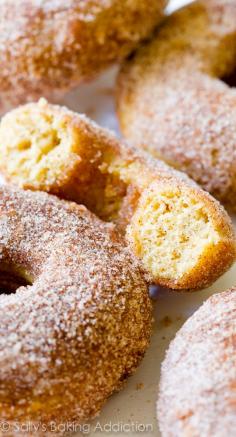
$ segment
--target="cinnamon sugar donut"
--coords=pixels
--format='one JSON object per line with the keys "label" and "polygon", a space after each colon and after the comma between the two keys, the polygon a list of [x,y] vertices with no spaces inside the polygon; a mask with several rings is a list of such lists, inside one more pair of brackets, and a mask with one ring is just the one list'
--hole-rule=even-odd
{"label": "cinnamon sugar donut", "polygon": [[139,49],[135,55],[126,62],[121,71],[118,82],[117,99],[118,112],[122,131],[127,139],[149,151],[155,156],[160,157],[173,166],[184,171],[203,187],[230,208],[236,209],[236,90],[228,85],[236,84],[236,0],[206,0],[193,3],[168,17],[160,30],[151,41]]}
{"label": "cinnamon sugar donut", "polygon": [[0,237],[1,253],[0,280],[1,286],[5,285],[5,275],[10,276],[15,284],[24,284],[13,293],[13,287],[10,294],[2,294],[2,287],[0,297],[0,421],[7,421],[10,425],[8,436],[18,435],[16,425],[30,423],[39,426],[37,435],[48,435],[41,427],[46,427],[49,432],[51,420],[57,425],[70,422],[81,423],[97,414],[110,394],[121,386],[126,377],[134,371],[148,346],[151,328],[151,305],[145,283],[136,262],[113,225],[103,223],[83,206],[61,200],[46,193],[27,191],[6,187],[0,187]]}
{"label": "cinnamon sugar donut", "polygon": [[218,202],[192,182],[185,175],[175,171],[160,161],[152,159],[146,154],[118,141],[112,134],[96,125],[84,116],[72,112],[65,108],[51,105],[42,99],[39,103],[28,104],[10,112],[2,119],[0,127],[0,167],[8,180],[25,188],[46,191],[83,204],[104,220],[116,222],[124,233],[136,256],[140,259],[148,280],[176,289],[193,289],[207,286],[227,270],[235,259],[235,239],[230,219]]}
{"label": "cinnamon sugar donut", "polygon": [[236,423],[236,288],[226,292],[218,294],[207,300],[204,304],[182,327],[171,344],[163,364],[162,368],[158,406],[158,414],[161,432],[164,437],[222,437],[235,435]]}
{"label": "cinnamon sugar donut", "polygon": [[0,82],[0,109],[5,109],[23,102],[44,96],[56,97],[59,92],[63,92],[92,77],[106,66],[124,57],[136,46],[138,42],[149,34],[161,19],[166,0],[102,0],[31,0],[0,0],[0,57],[1,61]]}

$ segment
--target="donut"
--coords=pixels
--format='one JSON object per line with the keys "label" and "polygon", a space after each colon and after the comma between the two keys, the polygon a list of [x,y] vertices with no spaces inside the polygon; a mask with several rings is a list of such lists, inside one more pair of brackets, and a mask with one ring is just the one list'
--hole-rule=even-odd
{"label": "donut", "polygon": [[39,102],[28,104],[13,110],[3,117],[0,127],[0,168],[8,181],[23,188],[46,191],[62,198],[83,204],[103,220],[116,223],[134,253],[139,259],[148,281],[175,289],[194,289],[206,287],[227,270],[235,259],[235,238],[230,219],[220,204],[184,175],[172,169],[160,161],[152,159],[148,154],[120,142],[108,131],[101,128],[84,116],[75,113],[65,108],[49,104],[44,99]]}
{"label": "donut", "polygon": [[44,96],[57,98],[64,92],[84,81],[90,79],[104,68],[127,55],[137,44],[141,39],[146,38],[162,18],[166,0],[102,0],[70,0],[66,2],[62,0],[17,0],[0,0],[0,55],[1,61],[0,84],[0,109],[4,110],[23,102]]}
{"label": "donut", "polygon": [[[9,423],[9,436],[18,435],[16,431],[23,424],[30,423],[40,427],[37,435],[48,435],[43,427],[49,432],[51,420],[56,426],[68,422],[82,423],[97,414],[110,394],[121,387],[127,377],[135,370],[149,343],[152,321],[152,309],[146,284],[137,262],[113,224],[104,223],[82,206],[56,198],[50,194],[23,190],[7,186],[0,188],[0,230],[1,262],[0,285],[0,420]],[[16,287],[5,290],[7,274]]]}
{"label": "donut", "polygon": [[117,108],[122,132],[129,141],[145,149],[155,156],[164,160],[170,165],[185,172],[205,189],[222,202],[231,210],[236,211],[236,90],[231,86],[236,83],[236,2],[232,0],[208,0],[195,2],[169,16],[151,41],[137,50],[136,54],[125,62],[119,76],[117,88]]}
{"label": "donut", "polygon": [[162,365],[160,388],[158,403],[158,417],[162,435],[166,437],[215,437],[234,436],[236,427],[236,289],[234,288],[225,292],[217,294],[206,301],[182,327],[171,344]]}

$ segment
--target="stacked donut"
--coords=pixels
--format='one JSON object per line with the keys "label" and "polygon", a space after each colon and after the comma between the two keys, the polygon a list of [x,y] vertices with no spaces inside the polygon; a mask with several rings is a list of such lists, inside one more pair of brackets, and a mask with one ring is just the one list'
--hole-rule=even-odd
{"label": "stacked donut", "polygon": [[[228,76],[236,65],[236,3],[232,0],[197,1],[167,19],[151,40],[126,61],[119,76],[118,95],[119,114],[123,131],[139,148],[121,141],[83,115],[49,103],[44,99],[18,107],[2,117],[0,128],[0,168],[9,184],[0,189],[0,285],[0,418],[10,423],[9,436],[20,435],[14,426],[16,420],[22,423],[29,421],[35,425],[75,421],[80,423],[98,414],[106,400],[135,370],[148,347],[152,326],[152,307],[147,286],[152,283],[178,290],[196,290],[210,285],[232,265],[236,257],[236,239],[231,220],[221,204],[199,186],[197,182],[229,206],[234,207],[234,112],[230,112],[235,100],[234,92],[216,78]],[[166,1],[70,1],[65,5],[60,1],[39,0],[31,3],[21,0],[16,8],[15,2],[3,0],[0,6],[0,50],[3,67],[0,74],[1,106],[9,106],[42,95],[54,98],[58,92],[74,86],[114,61],[127,55],[141,39],[145,38],[159,21]],[[162,368],[158,410],[160,426],[164,437],[220,437],[233,434],[235,429],[236,339],[236,293],[233,289],[210,299],[188,320],[171,345]],[[195,179],[170,167],[168,163],[183,170]],[[39,428],[38,435],[45,435],[45,430]]]}
{"label": "stacked donut", "polygon": [[147,281],[176,289],[196,289],[208,286],[230,267],[235,258],[236,251],[234,231],[228,215],[219,203],[182,173],[176,172],[162,162],[151,158],[146,154],[119,141],[109,132],[99,127],[84,116],[74,113],[66,108],[49,104],[43,99],[37,103],[33,103],[17,108],[3,117],[0,127],[0,167],[8,181],[27,189],[45,191],[65,199],[81,203],[103,220],[116,223],[135,255],[141,262]]}
{"label": "stacked donut", "polygon": [[160,390],[157,408],[160,427],[163,436],[174,437],[212,437],[233,436],[235,433],[236,419],[236,294],[236,288],[220,293],[208,299],[184,325],[177,334],[175,339],[171,343],[165,359],[162,365]]}
{"label": "stacked donut", "polygon": [[118,111],[122,132],[133,143],[144,148],[155,156],[164,160],[173,166],[185,172],[204,188],[230,208],[236,210],[236,98],[236,90],[230,86],[236,85],[236,0],[204,0],[195,2],[167,17],[164,23],[151,41],[137,50],[134,56],[123,65],[118,81],[117,100]]}
{"label": "stacked donut", "polygon": [[1,60],[0,83],[0,110],[5,110],[20,103],[44,96],[57,99],[66,91],[89,79],[112,63],[123,58],[135,47],[140,40],[147,37],[161,19],[166,0],[102,0],[31,0],[0,0],[0,56]]}
{"label": "stacked donut", "polygon": [[1,419],[9,423],[9,435],[17,435],[16,423],[30,423],[40,430],[38,435],[46,435],[40,423],[46,425],[49,432],[49,422],[54,421],[57,427],[62,423],[85,420],[97,414],[105,401],[113,391],[121,387],[125,379],[135,370],[149,343],[152,319],[151,305],[146,285],[137,263],[113,225],[103,223],[84,207],[68,202],[64,202],[49,194],[4,187],[0,189],[0,201],[1,281],[7,274],[14,279],[15,292],[11,287],[11,294],[0,294],[0,395]]}

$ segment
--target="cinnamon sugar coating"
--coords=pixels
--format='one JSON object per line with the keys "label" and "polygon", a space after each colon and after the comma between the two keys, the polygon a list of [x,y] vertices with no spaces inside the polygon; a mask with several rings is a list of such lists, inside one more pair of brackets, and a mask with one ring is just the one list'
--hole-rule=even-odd
{"label": "cinnamon sugar coating", "polygon": [[48,104],[44,99],[38,102],[26,105],[13,110],[2,119],[0,127],[0,167],[8,180],[25,188],[46,191],[65,199],[81,203],[105,221],[116,222],[133,251],[140,260],[148,281],[158,283],[174,289],[195,289],[208,286],[230,267],[235,259],[235,237],[230,219],[220,204],[182,173],[175,171],[162,162],[151,158],[145,153],[120,142],[109,132],[101,128],[84,116],[70,111],[66,108]]}
{"label": "cinnamon sugar coating", "polygon": [[118,81],[117,96],[117,105],[121,128],[126,138],[164,160],[171,165],[185,172],[228,207],[236,211],[236,91],[227,84],[236,85],[236,2],[232,0],[209,0],[195,2],[167,17],[164,23],[151,41],[141,47],[132,58],[128,59],[122,68]]}
{"label": "cinnamon sugar coating", "polygon": [[236,288],[213,296],[205,302],[195,314],[191,317],[187,321],[177,334],[170,346],[162,366],[160,389],[158,404],[158,416],[162,435],[166,437],[215,437],[234,436],[236,427]]}
{"label": "cinnamon sugar coating", "polygon": [[119,60],[128,54],[137,44],[141,39],[146,38],[161,19],[166,0],[102,0],[1,0],[0,5],[0,57],[1,61],[0,82],[0,110],[4,110],[23,102],[45,96],[52,98],[57,98],[59,94],[77,85],[81,82],[90,79],[100,71],[112,63]]}
{"label": "cinnamon sugar coating", "polygon": [[21,287],[13,294],[0,294],[0,420],[10,422],[9,436],[18,435],[16,424],[39,424],[38,435],[49,435],[39,427],[45,425],[50,430],[50,421],[60,424],[67,422],[79,423],[92,417],[99,412],[104,403],[114,390],[119,389],[126,378],[135,370],[149,343],[152,322],[151,305],[146,285],[135,260],[113,225],[103,223],[83,206],[60,200],[46,193],[24,191],[6,186],[0,188],[0,244],[1,252],[0,283],[4,286],[5,275],[14,276],[13,282],[30,284]]}

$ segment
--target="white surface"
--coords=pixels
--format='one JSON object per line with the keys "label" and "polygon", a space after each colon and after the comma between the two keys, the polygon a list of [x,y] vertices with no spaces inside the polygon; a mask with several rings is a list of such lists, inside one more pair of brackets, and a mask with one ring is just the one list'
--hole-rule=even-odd
{"label": "white surface", "polygon": [[[170,340],[186,318],[190,316],[208,296],[215,292],[224,290],[234,285],[236,273],[236,265],[209,289],[202,292],[188,293],[176,293],[165,291],[158,292],[154,312],[155,322],[151,345],[140,367],[134,376],[128,380],[126,387],[119,393],[113,396],[107,403],[101,414],[92,424],[83,425],[84,432],[76,432],[77,436],[85,435],[102,437],[111,436],[123,437],[146,436],[144,437],[160,436],[156,420],[155,407],[157,395],[160,365]],[[116,67],[91,84],[82,86],[68,95],[62,103],[79,112],[84,112],[99,123],[114,130],[118,133],[118,126],[114,111],[113,92]],[[172,0],[169,10],[188,2],[189,1]],[[167,315],[171,319],[168,327],[163,321]],[[76,429],[72,424],[68,424],[69,429]],[[112,423],[113,430],[109,429]]]}

